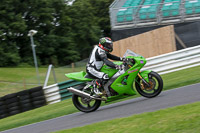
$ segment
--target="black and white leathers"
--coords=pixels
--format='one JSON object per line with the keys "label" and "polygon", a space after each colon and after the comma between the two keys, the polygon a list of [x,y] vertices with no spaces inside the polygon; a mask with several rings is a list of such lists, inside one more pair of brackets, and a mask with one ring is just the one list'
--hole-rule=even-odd
{"label": "black and white leathers", "polygon": [[87,73],[99,79],[103,79],[107,78],[105,76],[106,74],[102,72],[100,72],[100,70],[104,64],[104,63],[108,66],[114,68],[115,68],[115,64],[112,62],[108,60],[108,58],[114,60],[120,61],[121,59],[121,58],[111,54],[108,52],[104,50],[98,46],[95,46],[90,56],[86,69]]}

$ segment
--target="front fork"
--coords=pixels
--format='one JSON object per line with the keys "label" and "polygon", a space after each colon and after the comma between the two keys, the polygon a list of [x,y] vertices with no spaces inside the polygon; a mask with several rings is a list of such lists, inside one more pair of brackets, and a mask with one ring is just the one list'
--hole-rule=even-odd
{"label": "front fork", "polygon": [[[150,84],[139,74],[142,72],[140,72],[137,74],[138,76],[147,87],[150,87]],[[142,88],[144,88],[144,86],[145,85],[141,84]]]}

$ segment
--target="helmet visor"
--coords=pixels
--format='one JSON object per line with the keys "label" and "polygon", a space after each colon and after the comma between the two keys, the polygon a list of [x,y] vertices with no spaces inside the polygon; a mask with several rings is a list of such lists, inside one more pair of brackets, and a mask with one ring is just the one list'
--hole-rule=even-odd
{"label": "helmet visor", "polygon": [[108,43],[107,41],[105,44],[106,49],[110,50],[108,51],[111,52],[113,51],[113,43],[111,42]]}

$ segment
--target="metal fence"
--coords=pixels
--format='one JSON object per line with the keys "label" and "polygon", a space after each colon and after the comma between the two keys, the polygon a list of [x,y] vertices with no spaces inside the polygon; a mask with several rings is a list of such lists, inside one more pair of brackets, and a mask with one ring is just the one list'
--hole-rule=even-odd
{"label": "metal fence", "polygon": [[147,70],[147,69],[155,71],[159,73],[160,74],[164,74],[181,70],[188,68],[194,67],[195,66],[199,66],[200,64],[200,45],[197,46],[193,47],[192,47],[177,51],[165,54],[158,56],[152,57],[147,59],[147,63],[143,69],[141,70]]}

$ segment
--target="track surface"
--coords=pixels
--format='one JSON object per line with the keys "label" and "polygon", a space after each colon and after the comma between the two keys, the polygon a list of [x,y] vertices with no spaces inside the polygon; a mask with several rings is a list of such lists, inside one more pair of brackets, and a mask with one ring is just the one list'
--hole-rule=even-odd
{"label": "track surface", "polygon": [[76,127],[78,127],[98,122],[112,119],[116,118],[125,117],[135,114],[137,114],[145,112],[151,112],[157,110],[184,104],[191,103],[198,101],[200,101],[200,84],[195,84],[193,85],[187,86],[175,89],[162,92],[161,93],[160,95],[154,98],[149,99],[142,97],[137,98],[109,105],[104,106],[99,108],[97,111],[90,113],[84,113],[80,112],[64,116],[49,120],[25,126],[4,131],[1,133],[46,133]]}

